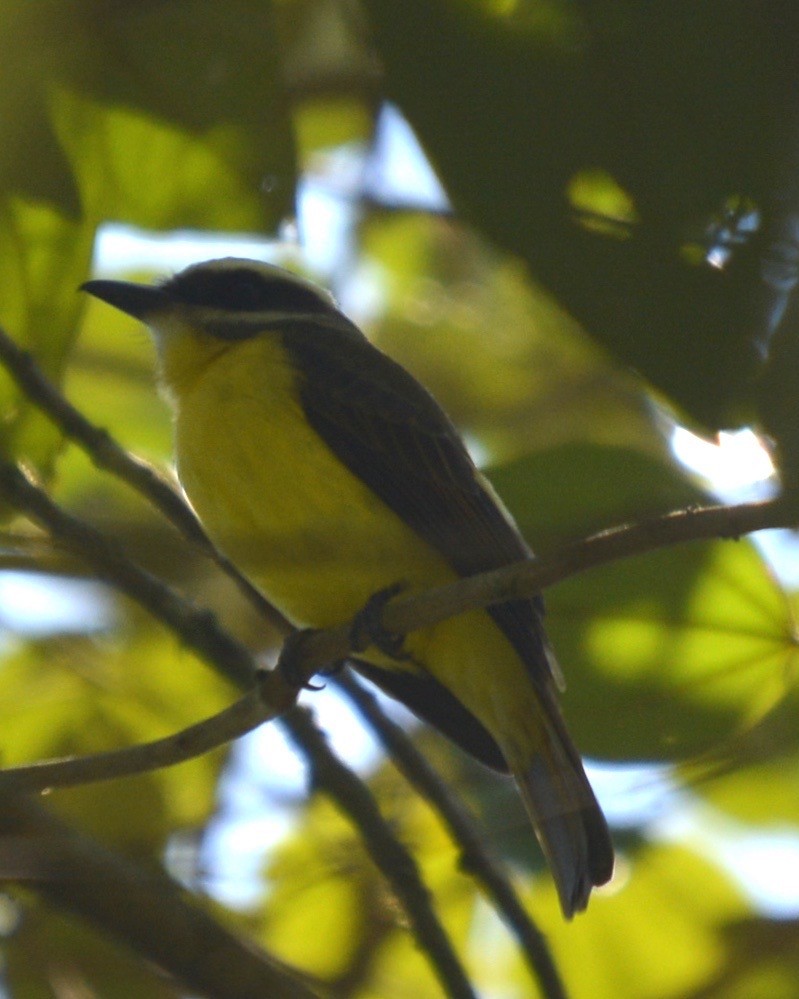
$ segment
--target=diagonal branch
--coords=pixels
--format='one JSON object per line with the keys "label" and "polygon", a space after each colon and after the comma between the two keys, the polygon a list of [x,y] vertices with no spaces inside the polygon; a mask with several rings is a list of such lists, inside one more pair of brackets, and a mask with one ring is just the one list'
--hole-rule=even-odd
{"label": "diagonal branch", "polygon": [[790,496],[762,502],[687,508],[633,523],[615,526],[564,546],[554,552],[477,575],[401,600],[395,598],[385,608],[383,622],[389,630],[398,632],[432,625],[457,614],[510,600],[528,597],[570,577],[600,566],[678,544],[706,540],[739,540],[743,536],[763,530],[796,527],[799,519],[795,503]]}
{"label": "diagonal branch", "polygon": [[[212,666],[247,688],[255,681],[255,662],[246,650],[220,629],[212,615],[192,608],[168,587],[130,561],[103,535],[59,507],[15,465],[0,461],[0,496],[47,528],[58,542],[92,565],[99,577],[141,603],[153,616],[167,624]],[[466,974],[438,918],[411,854],[395,837],[368,789],[332,752],[305,712],[288,711],[281,720],[296,744],[304,750],[317,783],[359,829],[370,854],[406,910],[416,941],[449,994],[462,999],[475,999]],[[270,674],[283,712],[293,703],[297,693],[276,672]]]}
{"label": "diagonal branch", "polygon": [[[383,623],[387,629],[399,634],[431,625],[464,611],[532,594],[553,583],[591,567],[672,544],[699,539],[738,537],[756,530],[794,525],[797,515],[785,501],[683,510],[641,523],[618,527],[575,543],[545,557],[524,562],[410,597],[397,597],[384,608]],[[218,628],[208,614],[187,607],[170,589],[128,562],[101,536],[63,511],[14,466],[0,466],[0,492],[49,530],[66,548],[87,557],[101,577],[138,601],[177,632],[201,656],[243,686],[251,685],[255,667],[251,656]],[[152,469],[131,457],[102,430],[91,425],[40,373],[35,363],[0,332],[0,357],[32,400],[50,414],[64,432],[84,448],[99,467],[109,469],[151,500],[194,544],[202,547],[228,574],[233,576],[254,604],[286,633],[291,627],[213,547],[180,497]],[[407,906],[420,905],[413,925],[443,981],[468,985],[453,955],[439,949],[441,930],[424,896],[405,898],[401,884],[403,867],[410,858],[395,840],[387,855],[398,848],[403,859],[398,865],[379,860],[380,838],[388,832],[384,822],[377,838],[370,838],[360,823],[366,820],[350,781],[342,777],[341,764],[308,724],[294,722],[299,713],[291,711],[284,720],[306,752],[317,779],[363,832],[373,856]],[[346,657],[350,650],[350,626],[311,635],[302,645],[294,665],[308,679],[322,666]],[[271,674],[266,706],[256,706],[254,694],[228,709],[231,718],[255,720],[263,709],[267,718],[294,704],[294,695],[277,674]],[[168,764],[171,755],[193,751],[180,743],[185,733],[178,733],[172,745],[153,748],[149,763],[143,750],[138,763],[118,759],[115,765],[151,767],[158,756]],[[473,845],[453,812],[447,820],[467,858]],[[534,965],[535,933],[518,921],[517,935],[527,934],[528,958]],[[498,901],[510,922],[516,918],[513,898]],[[476,863],[486,884],[494,877],[491,865],[481,859]],[[546,995],[558,996],[556,975],[550,982]],[[208,722],[192,728],[209,727],[194,745],[198,749],[212,727]],[[504,888],[496,882],[488,888],[501,900]],[[543,983],[546,979],[545,957],[536,967]],[[394,746],[395,759],[403,753]]]}
{"label": "diagonal branch", "polygon": [[[263,697],[260,682],[232,704],[213,716],[163,738],[121,749],[95,754],[47,760],[30,764],[0,769],[0,793],[14,792],[41,792],[142,774],[191,760],[229,743],[275,717],[275,709],[269,706],[270,696]],[[275,674],[260,675],[266,686]]]}
{"label": "diagonal branch", "polygon": [[217,999],[251,999],[255,996],[279,996],[286,999],[312,999],[317,994],[278,962],[249,942],[239,939],[200,908],[168,876],[142,870],[64,824],[27,796],[3,794],[0,798],[0,882],[30,886],[53,905],[85,920],[128,946],[194,992]]}
{"label": "diagonal branch", "polygon": [[476,995],[445,931],[434,912],[430,895],[412,855],[401,845],[380,813],[372,794],[356,774],[331,752],[323,735],[306,709],[296,708],[279,720],[293,741],[306,750],[310,746],[313,751],[309,756],[312,785],[331,797],[357,828],[375,864],[387,879],[402,902],[420,946],[427,954],[447,996],[456,999],[476,999]]}
{"label": "diagonal branch", "polygon": [[212,614],[191,605],[161,580],[132,562],[113,541],[57,504],[16,465],[0,460],[0,494],[13,507],[44,527],[56,542],[82,561],[90,565],[98,578],[134,600],[152,615],[179,634],[185,643],[229,679],[243,687],[251,686],[258,665],[247,649],[219,626]]}
{"label": "diagonal branch", "polygon": [[232,579],[255,609],[284,634],[291,627],[284,617],[238,569],[211,542],[191,508],[167,480],[148,463],[133,455],[119,444],[108,431],[92,423],[70,403],[43,371],[29,352],[22,350],[0,326],[0,361],[26,396],[46,414],[66,437],[82,448],[96,466],[113,474],[143,496],[171,522],[189,542],[205,553]]}
{"label": "diagonal branch", "polygon": [[470,873],[483,889],[514,936],[533,976],[548,999],[565,999],[566,994],[545,938],[529,917],[499,862],[481,836],[474,817],[418,750],[401,727],[388,718],[380,708],[376,698],[350,672],[336,675],[335,683],[347,696],[405,778],[418,793],[423,796],[441,817],[462,854],[461,867]]}
{"label": "diagonal branch", "polygon": [[[564,546],[558,550],[411,595],[394,597],[382,608],[381,625],[392,634],[404,635],[415,630],[430,627],[458,614],[511,600],[529,597],[556,583],[590,569],[680,543],[717,539],[734,539],[761,530],[794,527],[799,519],[791,501],[779,499],[768,502],[684,509],[651,519],[606,530]],[[308,679],[326,665],[346,658],[351,652],[352,622],[335,628],[308,634],[292,657],[292,666],[300,677]]]}

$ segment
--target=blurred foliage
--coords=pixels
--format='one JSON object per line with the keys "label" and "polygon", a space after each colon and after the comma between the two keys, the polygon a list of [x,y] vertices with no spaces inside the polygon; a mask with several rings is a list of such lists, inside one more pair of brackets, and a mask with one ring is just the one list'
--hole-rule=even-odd
{"label": "blurred foliage", "polygon": [[662,453],[665,445],[652,415],[651,402],[637,380],[611,363],[567,314],[542,289],[531,284],[520,261],[492,252],[480,238],[448,220],[415,213],[367,216],[359,233],[365,256],[383,271],[387,308],[372,326],[374,341],[413,372],[425,384],[435,386],[435,393],[457,424],[495,461],[550,448],[564,441],[579,440],[628,445],[632,449]]}
{"label": "blurred foliage", "polygon": [[[678,546],[595,569],[553,587],[547,595],[549,632],[567,669],[568,688],[564,700],[567,715],[585,753],[620,760],[679,759],[716,745],[724,736],[755,723],[792,691],[797,659],[794,618],[787,599],[749,542],[732,545],[720,541]],[[592,533],[601,526],[654,515],[699,502],[704,496],[674,466],[631,451],[580,444],[534,454],[488,472],[530,542],[548,545]]]}
{"label": "blurred foliage", "polygon": [[[139,620],[129,607],[119,606],[119,614],[124,614],[130,634],[54,635],[23,643],[17,640],[6,650],[0,678],[0,711],[4,734],[4,762],[9,765],[36,759],[100,752],[164,736],[222,708],[229,695],[224,682],[199,665],[171,639]],[[147,854],[163,842],[170,829],[201,823],[211,808],[223,759],[211,754],[184,765],[110,784],[102,789],[103,810],[90,807],[97,800],[98,788],[89,786],[59,791],[59,807],[98,834],[124,841],[126,848]],[[165,652],[173,668],[164,669]],[[184,697],[187,686],[191,689],[191,700]],[[131,799],[138,803],[137,810],[130,810]]]}
{"label": "blurred foliage", "polygon": [[[73,343],[81,303],[74,290],[88,272],[97,225],[106,221],[126,222],[148,230],[191,227],[258,231],[274,227],[291,209],[294,185],[293,141],[278,75],[277,44],[270,5],[235,2],[213,12],[213,30],[206,22],[212,6],[201,3],[109,4],[88,0],[66,6],[56,1],[3,0],[0,10],[0,43],[3,113],[0,117],[0,320],[22,342],[32,347],[47,372],[58,378]],[[24,404],[3,427],[3,449],[47,465],[57,441],[47,424]],[[0,386],[0,403],[6,412],[19,403],[5,378]]]}
{"label": "blurred foliage", "polygon": [[[618,894],[598,895],[593,912],[572,928],[554,920],[555,900],[549,891],[543,893],[553,915],[545,923],[556,954],[561,956],[568,988],[574,998],[622,995],[670,997],[677,999],[697,992],[725,966],[728,956],[721,937],[728,922],[741,918],[748,908],[733,885],[713,865],[689,849],[665,845],[651,845],[629,860],[629,867],[622,857],[622,875],[630,880]],[[614,941],[625,941],[621,948]]]}
{"label": "blurred foliage", "polygon": [[[712,430],[760,414],[779,445],[787,483],[796,464],[795,321],[792,220],[797,212],[794,60],[797,14],[788,0],[643,3],[627,0],[323,0],[139,2],[0,0],[0,321],[84,411],[138,454],[169,465],[170,416],[153,391],[151,348],[136,325],[75,293],[90,269],[98,225],[116,221],[147,231],[199,230],[272,235],[293,216],[297,181],[309,181],[347,207],[350,239],[326,277],[373,339],[434,390],[465,434],[534,548],[543,552],[589,532],[708,500],[707,491],[674,463],[668,447],[669,412]],[[581,749],[605,761],[666,761],[709,811],[745,831],[799,830],[795,598],[783,592],[752,544],[685,545],[566,580],[547,594],[549,629],[569,682],[563,706]],[[416,733],[424,752],[487,818],[491,834],[553,947],[571,996],[638,998],[796,996],[796,921],[775,922],[756,910],[708,851],[656,841],[643,828],[621,831],[620,875],[574,924],[565,925],[510,784],[471,765],[430,733]],[[27,634],[4,612],[0,698],[5,764],[132,745],[174,731],[219,709],[233,694],[126,601],[103,596],[76,632]],[[347,996],[437,996],[438,986],[353,829],[326,802],[314,801],[266,866],[245,918],[230,905],[220,916]],[[1,376],[0,448],[39,471],[61,501],[117,538],[142,563],[217,612],[234,632],[261,649],[275,643],[210,566],[131,492],[95,469]],[[48,801],[75,824],[147,863],[162,859],[175,842],[201,842],[216,821],[227,753],[144,777],[51,794]],[[484,994],[529,995],[529,976],[512,941],[458,865],[458,854],[432,813],[385,764],[369,780],[394,826],[414,851],[443,921]],[[15,918],[7,920],[4,983],[13,997],[68,994],[163,996],[177,993],[115,949],[24,897]],[[387,97],[411,120],[454,208],[433,212],[381,195],[377,123]],[[8,520],[2,567],[36,571],[57,600],[62,577],[85,573],[27,525]],[[178,876],[203,886],[207,856],[189,848]]]}
{"label": "blurred foliage", "polygon": [[6,947],[5,978],[10,994],[21,999],[42,999],[46,996],[63,995],[100,995],[113,996],[117,999],[176,999],[181,993],[156,971],[75,922],[29,902],[24,920],[13,937],[13,945]]}
{"label": "blurred foliage", "polygon": [[[304,966],[341,993],[400,999],[411,994],[436,995],[432,973],[408,934],[402,913],[369,859],[355,831],[325,802],[317,802],[307,813],[298,833],[273,855],[266,872],[273,889],[265,916],[262,940],[272,952],[287,961]],[[378,775],[373,783],[391,823],[412,846],[428,888],[434,893],[444,925],[459,949],[467,948],[477,901],[471,880],[456,869],[454,847],[433,815],[389,770]],[[317,928],[311,940],[306,929],[310,924]]]}
{"label": "blurred foliage", "polygon": [[[644,4],[614,0],[524,0],[499,6],[451,0],[413,0],[400,6],[388,0],[364,0],[386,68],[386,90],[413,123],[458,209],[496,241],[528,261],[532,272],[603,345],[642,373],[692,417],[715,428],[752,410],[752,380],[757,370],[756,340],[771,335],[784,294],[762,272],[762,254],[771,254],[772,225],[797,209],[793,56],[799,23],[794,5],[777,0],[756,6],[741,0]],[[608,187],[618,192],[608,216]],[[762,224],[753,238],[754,213]]]}

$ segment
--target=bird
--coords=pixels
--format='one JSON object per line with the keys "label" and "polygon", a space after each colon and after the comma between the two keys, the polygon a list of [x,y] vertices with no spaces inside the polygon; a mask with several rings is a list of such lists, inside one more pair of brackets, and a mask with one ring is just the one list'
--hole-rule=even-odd
{"label": "bird", "polygon": [[[498,496],[474,463],[454,425],[431,394],[408,371],[372,344],[323,287],[274,265],[239,257],[197,263],[156,284],[94,278],[81,286],[84,291],[147,325],[156,345],[157,381],[173,409],[175,463],[181,487],[212,541],[298,629],[321,629],[356,619],[382,594],[420,591],[533,557],[532,553]],[[488,767],[513,776],[552,874],[565,918],[586,908],[592,890],[612,878],[614,855],[609,830],[559,708],[560,671],[543,626],[543,599],[539,595],[471,611],[405,635],[399,650],[377,639],[354,659],[359,672]]]}

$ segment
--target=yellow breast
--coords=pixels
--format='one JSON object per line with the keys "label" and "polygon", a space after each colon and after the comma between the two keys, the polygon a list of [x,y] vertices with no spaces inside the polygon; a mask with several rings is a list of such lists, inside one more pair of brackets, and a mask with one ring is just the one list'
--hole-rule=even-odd
{"label": "yellow breast", "polygon": [[[209,339],[203,355],[195,342],[183,344],[173,328],[168,351],[162,350],[162,376],[175,404],[177,470],[186,493],[212,539],[296,625],[312,627],[334,626],[351,619],[378,590],[402,581],[411,591],[445,584],[457,576],[440,555],[431,548],[338,460],[303,417],[295,373],[277,337],[267,334],[249,340],[223,344]],[[534,717],[533,693],[521,663],[504,634],[484,611],[475,611],[406,637],[405,647],[414,659],[389,662],[373,649],[367,657],[377,664],[402,669],[419,663],[458,694],[459,699],[495,733],[503,731],[509,701],[515,711]]]}
{"label": "yellow breast", "polygon": [[322,627],[346,621],[376,591],[401,580],[414,586],[433,586],[455,577],[451,569],[368,488],[345,468],[305,420],[296,388],[296,375],[276,336],[266,335],[224,346],[180,384],[171,379],[176,406],[176,451],[179,475],[185,491],[211,537],[291,619],[299,624]]}

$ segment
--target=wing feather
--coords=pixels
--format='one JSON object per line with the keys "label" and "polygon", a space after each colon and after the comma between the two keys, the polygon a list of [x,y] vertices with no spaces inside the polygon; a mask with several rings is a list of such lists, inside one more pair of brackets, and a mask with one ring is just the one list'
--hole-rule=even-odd
{"label": "wing feather", "polygon": [[[299,374],[301,402],[309,422],[340,460],[432,547],[438,551],[459,575],[468,575],[500,567],[531,556],[531,552],[508,515],[486,488],[455,428],[433,397],[404,369],[368,342],[358,329],[343,318],[321,323],[316,316],[313,326],[298,320],[282,323],[283,343]],[[551,658],[541,622],[543,603],[539,596],[531,600],[517,600],[488,608],[491,615],[510,640],[535,683],[550,687],[552,680]]]}

